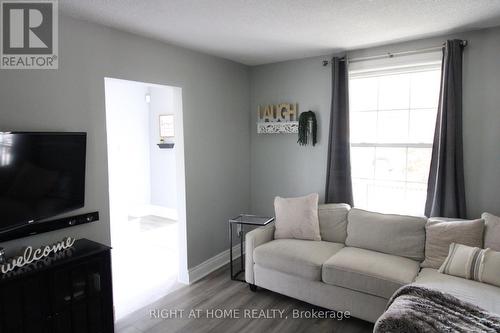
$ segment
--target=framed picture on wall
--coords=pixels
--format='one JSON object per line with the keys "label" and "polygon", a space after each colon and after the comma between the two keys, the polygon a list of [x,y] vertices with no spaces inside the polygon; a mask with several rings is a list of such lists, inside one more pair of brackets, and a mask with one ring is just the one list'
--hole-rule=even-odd
{"label": "framed picture on wall", "polygon": [[174,138],[175,135],[174,130],[174,115],[170,114],[166,114],[164,115],[160,115],[159,118],[160,138],[162,141],[166,138]]}

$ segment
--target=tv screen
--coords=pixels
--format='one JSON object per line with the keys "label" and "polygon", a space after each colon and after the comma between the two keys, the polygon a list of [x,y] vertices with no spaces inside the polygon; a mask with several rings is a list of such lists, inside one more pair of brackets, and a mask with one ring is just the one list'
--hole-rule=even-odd
{"label": "tv screen", "polygon": [[86,145],[86,133],[47,133],[25,132],[0,132],[0,233],[4,233],[65,212],[79,208],[84,206]]}

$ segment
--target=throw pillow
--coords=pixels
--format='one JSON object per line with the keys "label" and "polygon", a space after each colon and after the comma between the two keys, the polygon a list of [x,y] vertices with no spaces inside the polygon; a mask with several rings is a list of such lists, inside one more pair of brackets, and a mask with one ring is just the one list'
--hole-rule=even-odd
{"label": "throw pillow", "polygon": [[487,213],[483,213],[481,217],[485,220],[484,248],[490,248],[495,251],[500,251],[500,217]]}
{"label": "throw pillow", "polygon": [[468,279],[479,280],[479,269],[485,250],[476,247],[472,247],[460,244],[452,243],[449,248],[449,252],[446,259],[439,269],[440,273],[456,276]]}
{"label": "throw pillow", "polygon": [[492,249],[486,249],[485,252],[479,277],[479,281],[490,284],[500,287],[500,252],[491,250]]}
{"label": "throw pillow", "polygon": [[447,257],[450,245],[455,243],[482,248],[483,240],[484,220],[479,219],[470,221],[428,221],[426,225],[425,261],[421,263],[421,267],[439,269]]}
{"label": "throw pillow", "polygon": [[481,249],[476,247],[472,247],[460,244],[452,243],[450,246],[448,256],[438,271],[441,273],[456,276],[490,284],[497,286],[500,286],[500,252],[497,252],[490,249]]}
{"label": "throw pillow", "polygon": [[317,193],[302,197],[294,198],[286,198],[276,197],[274,202],[275,212],[275,232],[274,239],[280,239],[287,238],[309,240],[321,240],[318,215],[318,203],[319,197]]}

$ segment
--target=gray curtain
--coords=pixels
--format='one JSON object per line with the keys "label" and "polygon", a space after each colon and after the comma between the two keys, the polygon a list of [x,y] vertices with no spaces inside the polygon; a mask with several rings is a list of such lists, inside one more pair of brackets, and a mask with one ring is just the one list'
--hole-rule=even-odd
{"label": "gray curtain", "polygon": [[334,57],[332,60],[332,97],[330,119],[329,142],[328,152],[327,173],[325,199],[325,203],[346,203],[353,205],[350,159],[349,124],[348,87],[348,68],[346,59]]}
{"label": "gray curtain", "polygon": [[425,211],[426,216],[438,216],[462,218],[466,218],[466,208],[464,178],[463,156],[462,121],[462,68],[463,42],[459,40],[448,40],[444,48],[443,55],[439,103],[428,183],[427,197]]}

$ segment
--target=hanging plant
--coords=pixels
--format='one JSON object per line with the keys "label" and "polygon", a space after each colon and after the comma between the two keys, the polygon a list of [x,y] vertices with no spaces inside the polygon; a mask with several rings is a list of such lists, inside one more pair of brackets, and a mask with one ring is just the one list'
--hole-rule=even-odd
{"label": "hanging plant", "polygon": [[298,140],[297,142],[301,145],[306,145],[311,143],[314,147],[317,142],[317,122],[316,117],[313,111],[308,111],[306,112],[302,112],[299,117]]}

